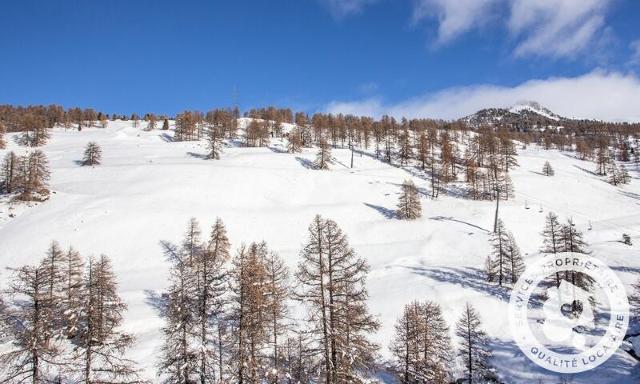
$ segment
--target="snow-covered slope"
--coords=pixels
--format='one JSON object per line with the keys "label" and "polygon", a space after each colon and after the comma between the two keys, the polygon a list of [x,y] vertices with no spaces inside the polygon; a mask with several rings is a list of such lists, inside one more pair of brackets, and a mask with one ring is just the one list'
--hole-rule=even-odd
{"label": "snow-covered slope", "polygon": [[517,114],[521,114],[524,110],[525,111],[531,112],[542,116],[549,119],[557,121],[563,118],[552,112],[548,109],[535,102],[530,101],[526,102],[519,103],[509,108],[509,112]]}
{"label": "snow-covered slope", "polygon": [[[159,330],[162,322],[148,301],[150,292],[166,289],[168,265],[162,257],[159,240],[180,241],[189,217],[196,217],[205,231],[218,216],[224,220],[234,249],[243,242],[264,240],[294,268],[310,222],[316,213],[334,219],[348,235],[352,247],[372,265],[368,281],[371,311],[382,321],[382,329],[374,337],[381,345],[381,357],[389,357],[388,344],[403,306],[413,299],[433,300],[441,304],[445,318],[452,328],[466,301],[472,302],[480,312],[495,351],[494,363],[508,383],[560,382],[558,375],[543,371],[523,358],[509,335],[506,313],[508,292],[486,284],[480,272],[489,250],[489,237],[496,203],[463,199],[453,192],[434,201],[423,197],[423,217],[415,221],[401,221],[388,217],[396,204],[401,182],[410,177],[428,195],[429,183],[418,172],[387,165],[367,155],[355,156],[355,168],[348,168],[350,152],[344,148],[332,151],[336,160],[331,171],[318,171],[306,168],[316,151],[310,149],[295,155],[285,153],[284,142],[275,141],[267,148],[227,147],[220,161],[202,160],[207,148],[204,142],[171,142],[172,131],[145,132],[131,127],[131,123],[117,121],[105,129],[86,129],[81,132],[56,129],[44,150],[50,160],[52,172],[51,189],[55,192],[50,200],[36,206],[15,208],[9,218],[7,202],[0,202],[0,267],[37,263],[53,239],[65,246],[74,245],[85,255],[107,254],[112,257],[122,294],[129,306],[125,327],[139,338],[131,355],[145,366],[148,376],[154,380],[156,350],[161,342]],[[563,220],[571,216],[597,256],[610,264],[628,286],[640,275],[640,245],[626,246],[618,242],[623,232],[634,235],[640,232],[640,185],[636,179],[623,188],[612,187],[590,172],[594,165],[555,151],[543,151],[532,147],[519,152],[520,167],[512,172],[517,197],[501,204],[501,217],[513,232],[523,252],[532,255],[540,248],[544,214],[553,209]],[[640,369],[636,361],[620,349],[603,367],[574,377],[572,383],[632,383],[640,381]],[[103,165],[94,168],[82,167],[77,164],[88,141],[97,141],[103,148]],[[547,159],[556,171],[556,177],[545,177],[539,173]],[[0,152],[1,157],[10,149],[20,149],[8,136],[9,148]],[[0,279],[5,284],[7,274],[3,271]]]}

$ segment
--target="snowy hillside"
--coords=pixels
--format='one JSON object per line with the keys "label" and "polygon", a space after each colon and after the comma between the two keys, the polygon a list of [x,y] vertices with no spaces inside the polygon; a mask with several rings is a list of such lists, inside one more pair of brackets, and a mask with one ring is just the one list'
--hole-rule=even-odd
{"label": "snowy hillside", "polygon": [[547,109],[536,102],[522,102],[524,103],[519,103],[509,108],[509,112],[513,113],[518,114],[522,113],[522,111],[528,111],[542,116],[552,120],[559,120],[563,118]]}
{"label": "snowy hillside", "polygon": [[[317,150],[307,148],[300,154],[286,154],[286,142],[275,139],[265,148],[226,147],[219,161],[205,161],[206,142],[172,142],[173,131],[144,131],[132,127],[131,122],[115,121],[105,129],[53,130],[50,142],[42,148],[51,162],[51,200],[28,207],[0,200],[0,266],[18,266],[39,261],[52,240],[58,240],[63,247],[74,246],[84,255],[108,254],[112,259],[123,297],[128,305],[125,326],[138,337],[131,356],[143,364],[147,377],[157,382],[154,365],[161,340],[159,330],[163,323],[150,302],[152,295],[166,289],[169,264],[164,260],[159,241],[180,241],[189,218],[196,217],[206,232],[218,216],[225,221],[233,251],[242,243],[264,240],[285,259],[292,272],[296,267],[309,224],[316,213],[335,220],[348,236],[351,245],[371,266],[368,282],[370,310],[381,320],[382,328],[373,338],[381,345],[381,360],[391,357],[388,348],[395,323],[405,305],[413,299],[438,301],[451,330],[466,302],[472,302],[479,311],[495,352],[493,361],[506,383],[559,382],[559,375],[542,370],[522,356],[510,336],[507,321],[508,291],[486,283],[482,274],[484,261],[490,250],[489,235],[492,228],[495,202],[466,200],[456,195],[455,186],[436,200],[428,199],[430,184],[416,169],[391,166],[367,154],[356,154],[353,169],[349,168],[350,152],[346,149],[332,150],[335,161],[330,171],[319,171],[308,168]],[[553,210],[563,220],[572,217],[578,229],[582,231],[594,254],[613,268],[628,287],[640,276],[640,187],[635,169],[632,183],[623,187],[614,187],[593,174],[594,164],[554,150],[546,151],[532,146],[518,152],[519,167],[511,172],[517,197],[501,203],[501,216],[525,254],[534,255],[540,247],[544,215]],[[640,364],[621,349],[607,363],[588,373],[575,375],[571,383],[640,383]],[[402,182],[411,177],[422,192],[422,219],[404,222],[392,217]],[[93,168],[78,165],[88,141],[99,142],[103,152],[103,164]],[[8,148],[0,151],[0,157],[10,150],[25,152],[8,133]],[[540,172],[546,160],[554,166],[556,177],[544,177]],[[622,233],[632,233],[633,247],[620,243]],[[8,273],[0,274],[3,285]]]}

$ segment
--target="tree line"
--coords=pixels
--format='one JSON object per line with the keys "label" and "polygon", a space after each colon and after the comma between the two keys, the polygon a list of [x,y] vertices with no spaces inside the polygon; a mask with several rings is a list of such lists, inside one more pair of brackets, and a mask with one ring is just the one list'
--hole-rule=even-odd
{"label": "tree line", "polygon": [[[331,158],[327,146],[349,148],[353,153],[358,148],[366,150],[374,148],[375,156],[388,162],[403,165],[413,162],[430,174],[433,198],[445,190],[449,182],[457,180],[457,175],[462,172],[468,187],[468,196],[473,199],[494,199],[499,192],[502,198],[508,198],[513,186],[508,175],[509,163],[515,156],[515,142],[521,142],[524,146],[535,143],[546,149],[554,148],[564,151],[574,151],[579,159],[596,161],[598,174],[609,177],[607,181],[614,185],[626,184],[631,180],[624,164],[617,166],[616,161],[624,163],[633,160],[640,166],[640,124],[608,123],[586,120],[564,120],[562,129],[524,130],[517,124],[475,125],[466,120],[446,121],[434,119],[397,119],[385,115],[378,119],[351,115],[295,112],[290,109],[270,107],[247,110],[244,115],[252,118],[245,130],[241,141],[247,146],[267,146],[271,137],[288,137],[288,151],[295,153],[306,147],[317,146],[323,150],[323,159],[320,163],[319,169],[328,169]],[[23,132],[21,143],[32,147],[44,145],[48,138],[48,129],[57,125],[66,127],[105,126],[108,119],[130,119],[137,128],[141,119],[136,113],[127,116],[97,112],[92,109],[71,108],[66,110],[58,105],[18,107],[0,104],[0,137],[2,130]],[[236,139],[240,110],[236,107],[225,109],[213,109],[205,113],[197,111],[185,111],[175,116],[175,141],[208,139],[210,149],[207,158],[218,159],[223,148],[223,141]],[[169,129],[169,117],[148,113],[143,116],[145,130],[156,129],[157,123],[162,120],[162,129]],[[283,128],[283,123],[294,124],[293,130],[286,132]]]}

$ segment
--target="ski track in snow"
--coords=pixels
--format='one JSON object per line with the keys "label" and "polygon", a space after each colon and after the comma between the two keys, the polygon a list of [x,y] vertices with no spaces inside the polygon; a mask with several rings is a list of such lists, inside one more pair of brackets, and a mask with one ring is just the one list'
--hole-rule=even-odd
{"label": "ski track in snow", "polygon": [[[308,226],[316,213],[334,219],[349,236],[350,245],[372,265],[368,281],[371,311],[382,320],[382,328],[373,338],[381,344],[381,357],[389,357],[388,346],[396,319],[405,304],[414,299],[438,301],[451,330],[467,300],[479,310],[495,351],[493,362],[508,383],[559,382],[560,376],[537,367],[520,355],[509,334],[506,314],[509,291],[485,284],[480,273],[490,249],[488,240],[493,221],[495,202],[475,201],[443,195],[436,201],[422,197],[423,218],[413,221],[402,221],[392,218],[402,180],[419,174],[386,164],[366,155],[354,155],[355,168],[349,170],[350,150],[336,148],[332,153],[336,160],[330,172],[306,169],[303,162],[314,159],[315,149],[306,149],[300,154],[281,153],[284,143],[274,139],[269,148],[226,147],[220,161],[202,160],[207,148],[205,142],[170,142],[171,131],[146,132],[132,127],[130,122],[111,122],[107,129],[53,130],[50,142],[42,148],[50,160],[52,199],[31,207],[0,200],[0,267],[17,266],[40,261],[52,239],[64,246],[74,245],[84,256],[104,254],[111,256],[123,297],[129,306],[124,327],[139,338],[130,355],[141,363],[150,379],[156,380],[154,365],[162,321],[148,302],[148,291],[161,291],[167,286],[168,264],[163,258],[159,241],[180,241],[189,217],[197,217],[205,235],[218,215],[225,222],[234,250],[243,242],[264,240],[295,269]],[[640,189],[637,172],[631,166],[632,184],[616,188],[589,172],[596,166],[559,151],[545,151],[532,146],[519,152],[519,167],[511,171],[516,193],[515,199],[501,202],[500,216],[513,233],[524,254],[534,255],[540,247],[544,216],[552,209],[564,221],[571,216],[597,256],[612,266],[628,287],[640,276]],[[638,363],[620,349],[606,364],[590,372],[573,376],[573,383],[631,383],[640,381]],[[103,149],[103,164],[93,168],[78,166],[87,142],[96,141]],[[557,173],[553,178],[540,175],[544,161],[549,160]],[[26,152],[7,135],[8,148],[0,151],[0,157],[10,150]],[[420,191],[430,192],[428,179],[412,177]],[[629,247],[620,242],[623,231],[631,234],[635,244]],[[6,283],[7,271],[1,271],[0,282]]]}

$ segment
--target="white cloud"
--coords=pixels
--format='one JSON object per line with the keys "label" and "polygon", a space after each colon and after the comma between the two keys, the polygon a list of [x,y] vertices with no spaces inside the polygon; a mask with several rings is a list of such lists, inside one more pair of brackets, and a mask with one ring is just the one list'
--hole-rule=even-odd
{"label": "white cloud", "polygon": [[494,5],[498,4],[500,0],[413,0],[413,12],[412,21],[416,24],[427,19],[436,18],[439,24],[437,42],[443,44],[453,40],[463,34],[484,24],[488,19]]}
{"label": "white cloud", "polygon": [[516,56],[538,56],[569,57],[583,51],[593,43],[605,26],[605,13],[612,0],[539,0],[535,1],[523,0],[511,0],[510,17],[508,23],[508,27],[512,34],[521,38],[514,52]]}
{"label": "white cloud", "polygon": [[517,57],[531,56],[562,57],[567,58],[584,51],[595,43],[606,27],[605,16],[612,0],[413,0],[413,22],[418,23],[436,19],[438,26],[437,46],[453,41],[464,34],[490,23],[495,23],[507,29],[515,46],[514,53]]}
{"label": "white cloud", "polygon": [[379,98],[373,98],[351,102],[332,102],[326,106],[325,111],[336,113],[340,112],[378,117],[384,114],[400,117],[418,118],[423,117],[450,119],[460,118],[473,113],[483,108],[494,107],[507,107],[522,101],[534,100],[562,116],[580,118],[599,119],[609,121],[640,121],[640,79],[634,75],[597,70],[581,76],[569,78],[550,78],[542,80],[531,80],[513,87],[486,85],[479,85],[450,88],[397,103],[386,104]]}
{"label": "white cloud", "polygon": [[350,15],[360,13],[364,7],[370,4],[375,2],[377,0],[320,0],[329,10],[335,18],[340,19]]}

